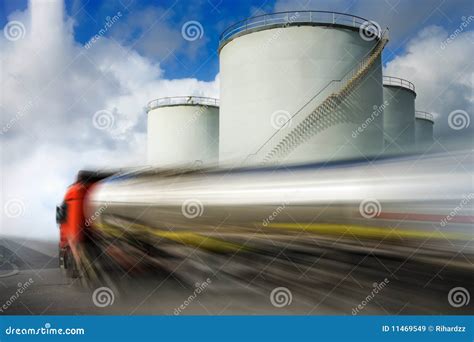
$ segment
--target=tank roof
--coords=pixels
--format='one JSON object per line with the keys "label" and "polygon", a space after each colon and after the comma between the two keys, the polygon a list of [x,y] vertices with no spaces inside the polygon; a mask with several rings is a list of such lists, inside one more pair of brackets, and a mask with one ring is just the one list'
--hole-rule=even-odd
{"label": "tank roof", "polygon": [[421,119],[425,120],[430,121],[433,123],[434,123],[434,118],[432,114],[427,112],[421,111],[416,111],[415,114],[415,118],[417,119]]}
{"label": "tank roof", "polygon": [[294,11],[278,12],[251,17],[236,23],[226,28],[219,37],[219,52],[224,45],[235,38],[248,33],[279,27],[298,26],[328,26],[349,28],[355,30],[364,30],[364,34],[371,40],[381,38],[381,31],[379,26],[374,22],[361,17],[344,13],[328,11],[316,11],[307,10],[303,11]]}
{"label": "tank roof", "polygon": [[413,83],[405,79],[400,78],[391,76],[383,76],[383,86],[391,86],[404,88],[412,91],[416,94],[415,87]]}
{"label": "tank roof", "polygon": [[186,105],[191,106],[195,105],[206,106],[219,107],[219,100],[214,98],[197,96],[177,96],[175,97],[165,97],[156,99],[149,102],[146,107],[146,111],[148,112],[152,110],[160,107],[175,106],[179,106]]}

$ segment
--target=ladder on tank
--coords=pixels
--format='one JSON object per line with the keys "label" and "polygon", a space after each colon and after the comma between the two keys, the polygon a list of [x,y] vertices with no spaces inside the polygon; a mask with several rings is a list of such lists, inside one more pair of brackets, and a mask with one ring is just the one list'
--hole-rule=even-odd
{"label": "ladder on tank", "polygon": [[[263,164],[276,160],[281,160],[286,157],[300,145],[308,140],[316,134],[318,125],[322,118],[326,117],[335,111],[351,94],[362,81],[381,54],[385,46],[389,42],[388,30],[385,30],[382,34],[376,45],[369,51],[361,61],[340,80],[334,80],[330,82],[295,114],[287,121],[287,123],[291,120],[305,107],[323,92],[324,90],[331,89],[330,86],[336,84],[337,87],[304,119],[293,129],[280,140],[278,144],[267,153],[263,159]],[[279,129],[256,153],[256,154],[268,143],[278,136],[276,135],[286,126],[285,122]]]}

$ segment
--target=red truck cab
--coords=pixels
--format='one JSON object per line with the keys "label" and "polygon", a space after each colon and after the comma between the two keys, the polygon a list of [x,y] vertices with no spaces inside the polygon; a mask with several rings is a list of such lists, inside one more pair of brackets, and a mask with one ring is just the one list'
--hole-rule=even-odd
{"label": "red truck cab", "polygon": [[114,174],[113,172],[83,171],[79,171],[76,181],[67,190],[63,202],[56,209],[56,220],[59,226],[60,233],[59,250],[59,263],[61,268],[65,269],[68,276],[75,277],[79,277],[78,263],[80,256],[80,251],[87,239],[87,231],[86,220],[84,211],[87,195],[95,183]]}

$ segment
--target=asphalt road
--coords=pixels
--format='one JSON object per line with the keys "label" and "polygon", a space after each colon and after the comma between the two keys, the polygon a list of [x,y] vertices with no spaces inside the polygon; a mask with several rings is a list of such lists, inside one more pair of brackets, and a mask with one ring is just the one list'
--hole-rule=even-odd
{"label": "asphalt road", "polygon": [[[323,250],[318,258],[310,262],[316,266],[306,267],[297,263],[298,257],[289,255],[267,262],[264,257],[248,260],[240,258],[202,262],[209,255],[203,254],[193,259],[183,259],[172,273],[157,269],[151,272],[136,274],[125,272],[111,276],[104,274],[101,281],[87,282],[83,279],[69,279],[58,266],[57,245],[53,242],[1,239],[0,244],[0,314],[5,315],[81,315],[85,314],[144,315],[197,315],[268,314],[272,315],[299,314],[303,315],[404,314],[473,314],[472,302],[457,308],[448,303],[449,290],[460,285],[472,294],[473,275],[456,268],[425,264],[421,261],[411,261],[407,258],[397,259],[390,255],[385,257],[352,253],[331,249]],[[290,268],[298,273],[289,273]]]}
{"label": "asphalt road", "polygon": [[[233,287],[229,293],[221,283],[218,295],[211,282],[207,285],[206,278],[202,280],[203,284],[198,292],[195,284],[188,284],[181,279],[167,273],[156,272],[152,275],[133,275],[123,274],[104,284],[90,284],[81,279],[69,279],[58,266],[57,245],[52,242],[3,239],[0,242],[0,304],[1,314],[16,315],[61,315],[104,314],[127,315],[150,314],[164,315],[185,314],[211,314],[215,315],[230,314],[251,314],[274,309],[266,295],[244,287],[240,289]],[[94,291],[106,286],[111,295],[101,302],[100,295],[94,296]],[[263,307],[251,307],[258,302],[262,303]],[[23,289],[22,293],[18,293],[18,289]],[[182,304],[185,309],[178,309]],[[195,299],[189,296],[198,295]],[[94,298],[99,303],[94,303]],[[218,282],[214,277],[214,283]]]}

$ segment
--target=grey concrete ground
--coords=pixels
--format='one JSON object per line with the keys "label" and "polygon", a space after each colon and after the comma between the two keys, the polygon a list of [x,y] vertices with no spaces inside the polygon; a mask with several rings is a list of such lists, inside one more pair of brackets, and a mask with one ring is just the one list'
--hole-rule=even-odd
{"label": "grey concrete ground", "polygon": [[[361,255],[351,252],[325,249],[315,261],[306,259],[298,265],[298,257],[287,254],[284,259],[273,259],[268,262],[263,256],[259,259],[232,258],[232,262],[207,260],[208,270],[201,267],[206,254],[177,262],[174,273],[158,269],[138,274],[123,272],[102,277],[100,281],[86,283],[84,279],[69,279],[58,266],[57,245],[53,242],[1,239],[0,244],[0,315],[50,315],[63,314],[72,315],[95,314],[133,315],[150,314],[163,315],[184,314],[214,315],[251,314],[349,315],[356,314],[472,314],[472,302],[457,309],[449,304],[447,297],[450,289],[457,286],[462,286],[472,293],[472,275],[455,268],[426,264],[422,262],[379,256]],[[295,269],[293,275],[288,272],[290,268]],[[282,286],[290,291],[279,290]],[[361,309],[355,310],[360,305]]]}

